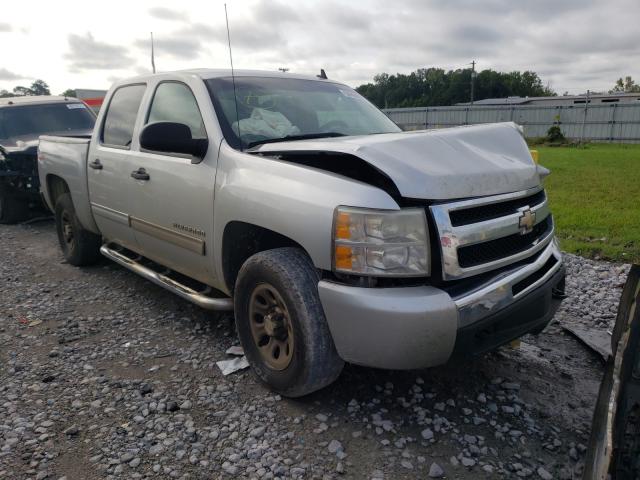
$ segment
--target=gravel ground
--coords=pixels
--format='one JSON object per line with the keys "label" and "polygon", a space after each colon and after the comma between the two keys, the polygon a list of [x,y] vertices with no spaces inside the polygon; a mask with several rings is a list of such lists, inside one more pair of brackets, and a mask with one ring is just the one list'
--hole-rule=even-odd
{"label": "gravel ground", "polygon": [[577,323],[587,327],[605,329],[612,332],[615,321],[620,295],[631,265],[622,265],[601,261],[588,260],[575,255],[565,254],[564,258],[567,269],[567,293],[569,297],[562,303],[558,313],[559,318],[570,323]]}
{"label": "gravel ground", "polygon": [[[57,246],[52,221],[20,226],[0,226],[0,478],[20,479],[185,478],[458,478],[518,478],[567,479],[579,477],[602,368],[601,360],[554,324],[538,337],[527,337],[519,349],[504,348],[474,360],[421,371],[397,372],[347,366],[338,383],[298,401],[281,398],[262,387],[248,370],[223,377],[214,362],[227,358],[226,349],[237,343],[231,317],[204,312],[106,260],[96,267],[78,269],[64,263]],[[610,330],[627,268],[568,255],[570,297],[556,318]]]}

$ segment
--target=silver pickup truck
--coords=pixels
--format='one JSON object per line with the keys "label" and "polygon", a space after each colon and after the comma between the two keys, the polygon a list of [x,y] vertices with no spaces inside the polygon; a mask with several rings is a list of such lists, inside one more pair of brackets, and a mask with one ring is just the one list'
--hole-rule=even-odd
{"label": "silver pickup truck", "polygon": [[39,171],[43,196],[55,214],[60,245],[69,264],[87,265],[101,254],[202,307],[214,310],[234,310],[238,335],[255,374],[270,387],[286,396],[301,396],[333,382],[346,362],[387,369],[417,369],[445,363],[451,358],[483,352],[547,326],[564,294],[564,268],[541,178],[549,172],[534,163],[518,125],[508,123],[405,133],[351,88],[329,79],[270,72],[213,70],[193,70],[137,77],[116,83],[108,92],[91,139],[42,136],[39,147]]}

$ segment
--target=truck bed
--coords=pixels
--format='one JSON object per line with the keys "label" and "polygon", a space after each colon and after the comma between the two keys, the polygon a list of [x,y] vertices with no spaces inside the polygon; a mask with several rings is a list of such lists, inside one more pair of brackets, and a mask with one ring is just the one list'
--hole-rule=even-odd
{"label": "truck bed", "polygon": [[38,169],[43,196],[48,208],[54,211],[55,207],[51,190],[52,183],[56,177],[64,181],[68,187],[70,193],[73,200],[77,215],[83,225],[90,230],[98,231],[91,213],[87,179],[87,159],[90,140],[90,136],[56,136],[42,135],[40,139],[38,151]]}

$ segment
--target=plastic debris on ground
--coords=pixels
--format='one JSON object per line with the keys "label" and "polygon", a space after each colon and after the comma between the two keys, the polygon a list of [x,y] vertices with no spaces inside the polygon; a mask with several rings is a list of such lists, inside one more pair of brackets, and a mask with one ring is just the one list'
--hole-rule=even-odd
{"label": "plastic debris on ground", "polygon": [[602,358],[605,363],[612,354],[611,339],[611,333],[598,329],[588,328],[576,325],[561,324],[562,328],[570,333]]}
{"label": "plastic debris on ground", "polygon": [[229,355],[243,356],[244,355],[244,351],[242,347],[238,345],[236,345],[227,349],[225,353]]}
{"label": "plastic debris on ground", "polygon": [[216,362],[216,364],[220,369],[223,375],[226,376],[249,367],[249,364],[245,356],[241,356],[230,360],[225,360]]}

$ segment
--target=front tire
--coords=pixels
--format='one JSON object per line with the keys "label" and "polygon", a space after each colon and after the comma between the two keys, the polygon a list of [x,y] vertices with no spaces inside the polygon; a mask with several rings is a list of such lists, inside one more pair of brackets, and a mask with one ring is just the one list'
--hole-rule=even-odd
{"label": "front tire", "polygon": [[259,379],[277,392],[288,397],[299,397],[323,388],[337,379],[345,363],[337,354],[324,314],[318,293],[318,273],[304,252],[296,248],[279,248],[258,253],[249,258],[241,268],[235,286],[234,302],[237,332],[248,360]]}
{"label": "front tire", "polygon": [[65,258],[67,262],[75,266],[84,266],[96,263],[100,257],[99,249],[101,245],[101,237],[83,228],[78,219],[75,210],[70,194],[66,193],[58,197],[55,208],[55,217],[58,239]]}

